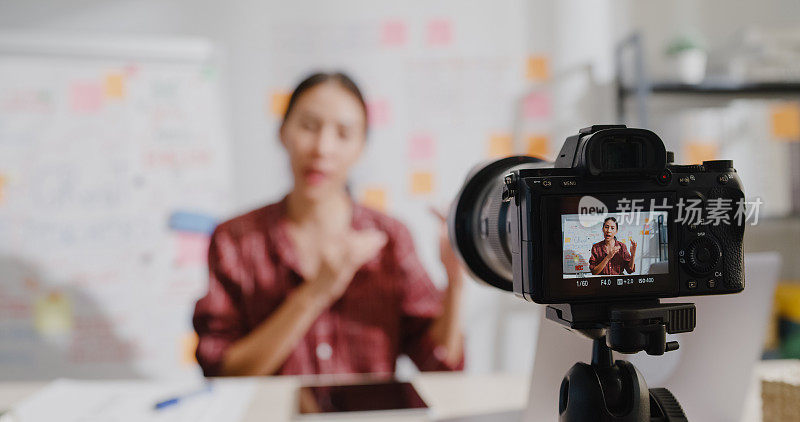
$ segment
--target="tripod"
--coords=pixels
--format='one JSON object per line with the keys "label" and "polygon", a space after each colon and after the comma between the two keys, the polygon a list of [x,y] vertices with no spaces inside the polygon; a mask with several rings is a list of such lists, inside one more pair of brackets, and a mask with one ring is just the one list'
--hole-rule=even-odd
{"label": "tripod", "polygon": [[666,388],[648,389],[643,376],[630,362],[620,360],[613,362],[612,350],[624,353],[633,353],[644,351],[651,355],[659,355],[678,348],[678,342],[666,342],[666,333],[692,332],[696,322],[696,311],[693,303],[662,304],[657,300],[607,304],[571,304],[549,305],[546,310],[546,317],[586,336],[593,340],[591,365],[579,361],[566,374],[560,386],[559,411],[561,422],[601,421],[606,422],[683,422],[687,420],[677,400]]}

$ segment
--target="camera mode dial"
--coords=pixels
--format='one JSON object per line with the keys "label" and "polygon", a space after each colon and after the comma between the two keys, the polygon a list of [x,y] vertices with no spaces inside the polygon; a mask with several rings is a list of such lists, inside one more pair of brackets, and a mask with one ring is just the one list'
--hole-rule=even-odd
{"label": "camera mode dial", "polygon": [[689,245],[687,252],[688,258],[687,262],[690,270],[699,275],[709,274],[718,264],[722,254],[721,248],[717,241],[707,236],[702,236],[692,241]]}

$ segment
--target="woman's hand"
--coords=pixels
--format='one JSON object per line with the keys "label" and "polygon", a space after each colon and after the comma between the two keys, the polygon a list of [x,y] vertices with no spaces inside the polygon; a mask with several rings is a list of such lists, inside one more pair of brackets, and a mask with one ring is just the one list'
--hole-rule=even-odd
{"label": "woman's hand", "polygon": [[452,247],[449,239],[447,225],[447,219],[444,213],[433,207],[430,208],[431,213],[435,215],[440,222],[439,231],[439,243],[440,259],[445,269],[449,283],[462,283],[463,277],[463,267],[458,257]]}
{"label": "woman's hand", "polygon": [[637,244],[632,238],[631,241],[631,255],[632,257],[635,256],[637,248]]}
{"label": "woman's hand", "polygon": [[320,261],[315,275],[306,278],[308,286],[315,295],[319,295],[328,304],[336,301],[343,295],[359,268],[375,257],[387,242],[387,237],[384,232],[372,229],[359,231],[351,230],[335,242],[327,242],[320,252]]}

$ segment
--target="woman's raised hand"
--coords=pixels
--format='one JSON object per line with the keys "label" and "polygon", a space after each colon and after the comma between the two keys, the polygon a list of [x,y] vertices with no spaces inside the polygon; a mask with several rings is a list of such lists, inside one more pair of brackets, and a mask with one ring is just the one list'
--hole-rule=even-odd
{"label": "woman's raised hand", "polygon": [[387,242],[387,236],[383,231],[369,229],[360,231],[350,230],[340,238],[333,242],[328,242],[320,248],[320,261],[315,275],[307,277],[307,281],[316,293],[321,295],[330,303],[336,301],[346,290],[358,269],[377,255]]}

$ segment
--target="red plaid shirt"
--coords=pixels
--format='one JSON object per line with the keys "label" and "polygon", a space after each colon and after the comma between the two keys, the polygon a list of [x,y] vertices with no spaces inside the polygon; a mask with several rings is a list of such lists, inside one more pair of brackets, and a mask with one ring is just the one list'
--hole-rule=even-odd
{"label": "red plaid shirt", "polygon": [[[615,247],[620,245],[620,251],[612,257],[603,269],[599,274],[606,275],[622,275],[624,270],[628,265],[632,259],[632,257],[625,244],[615,239]],[[607,255],[605,248],[605,241],[601,241],[594,244],[591,249],[591,256],[589,262],[589,264],[593,267],[600,263]]]}
{"label": "red plaid shirt", "polygon": [[[421,370],[458,370],[463,368],[463,359],[455,366],[447,365],[443,359],[446,351],[437,348],[426,333],[432,322],[442,311],[441,294],[431,282],[416,254],[410,233],[400,222],[379,212],[354,204],[352,226],[356,230],[371,228],[385,231],[389,240],[378,256],[359,269],[343,296],[319,316],[279,369],[278,374],[375,373],[394,373],[397,356],[406,353]],[[299,269],[299,258],[293,248],[286,227],[286,199],[222,223],[212,235],[208,254],[209,276],[209,292],[197,302],[193,320],[199,339],[196,355],[206,377],[219,375],[224,354],[230,345],[254,329],[271,315],[293,290],[303,282]]]}

